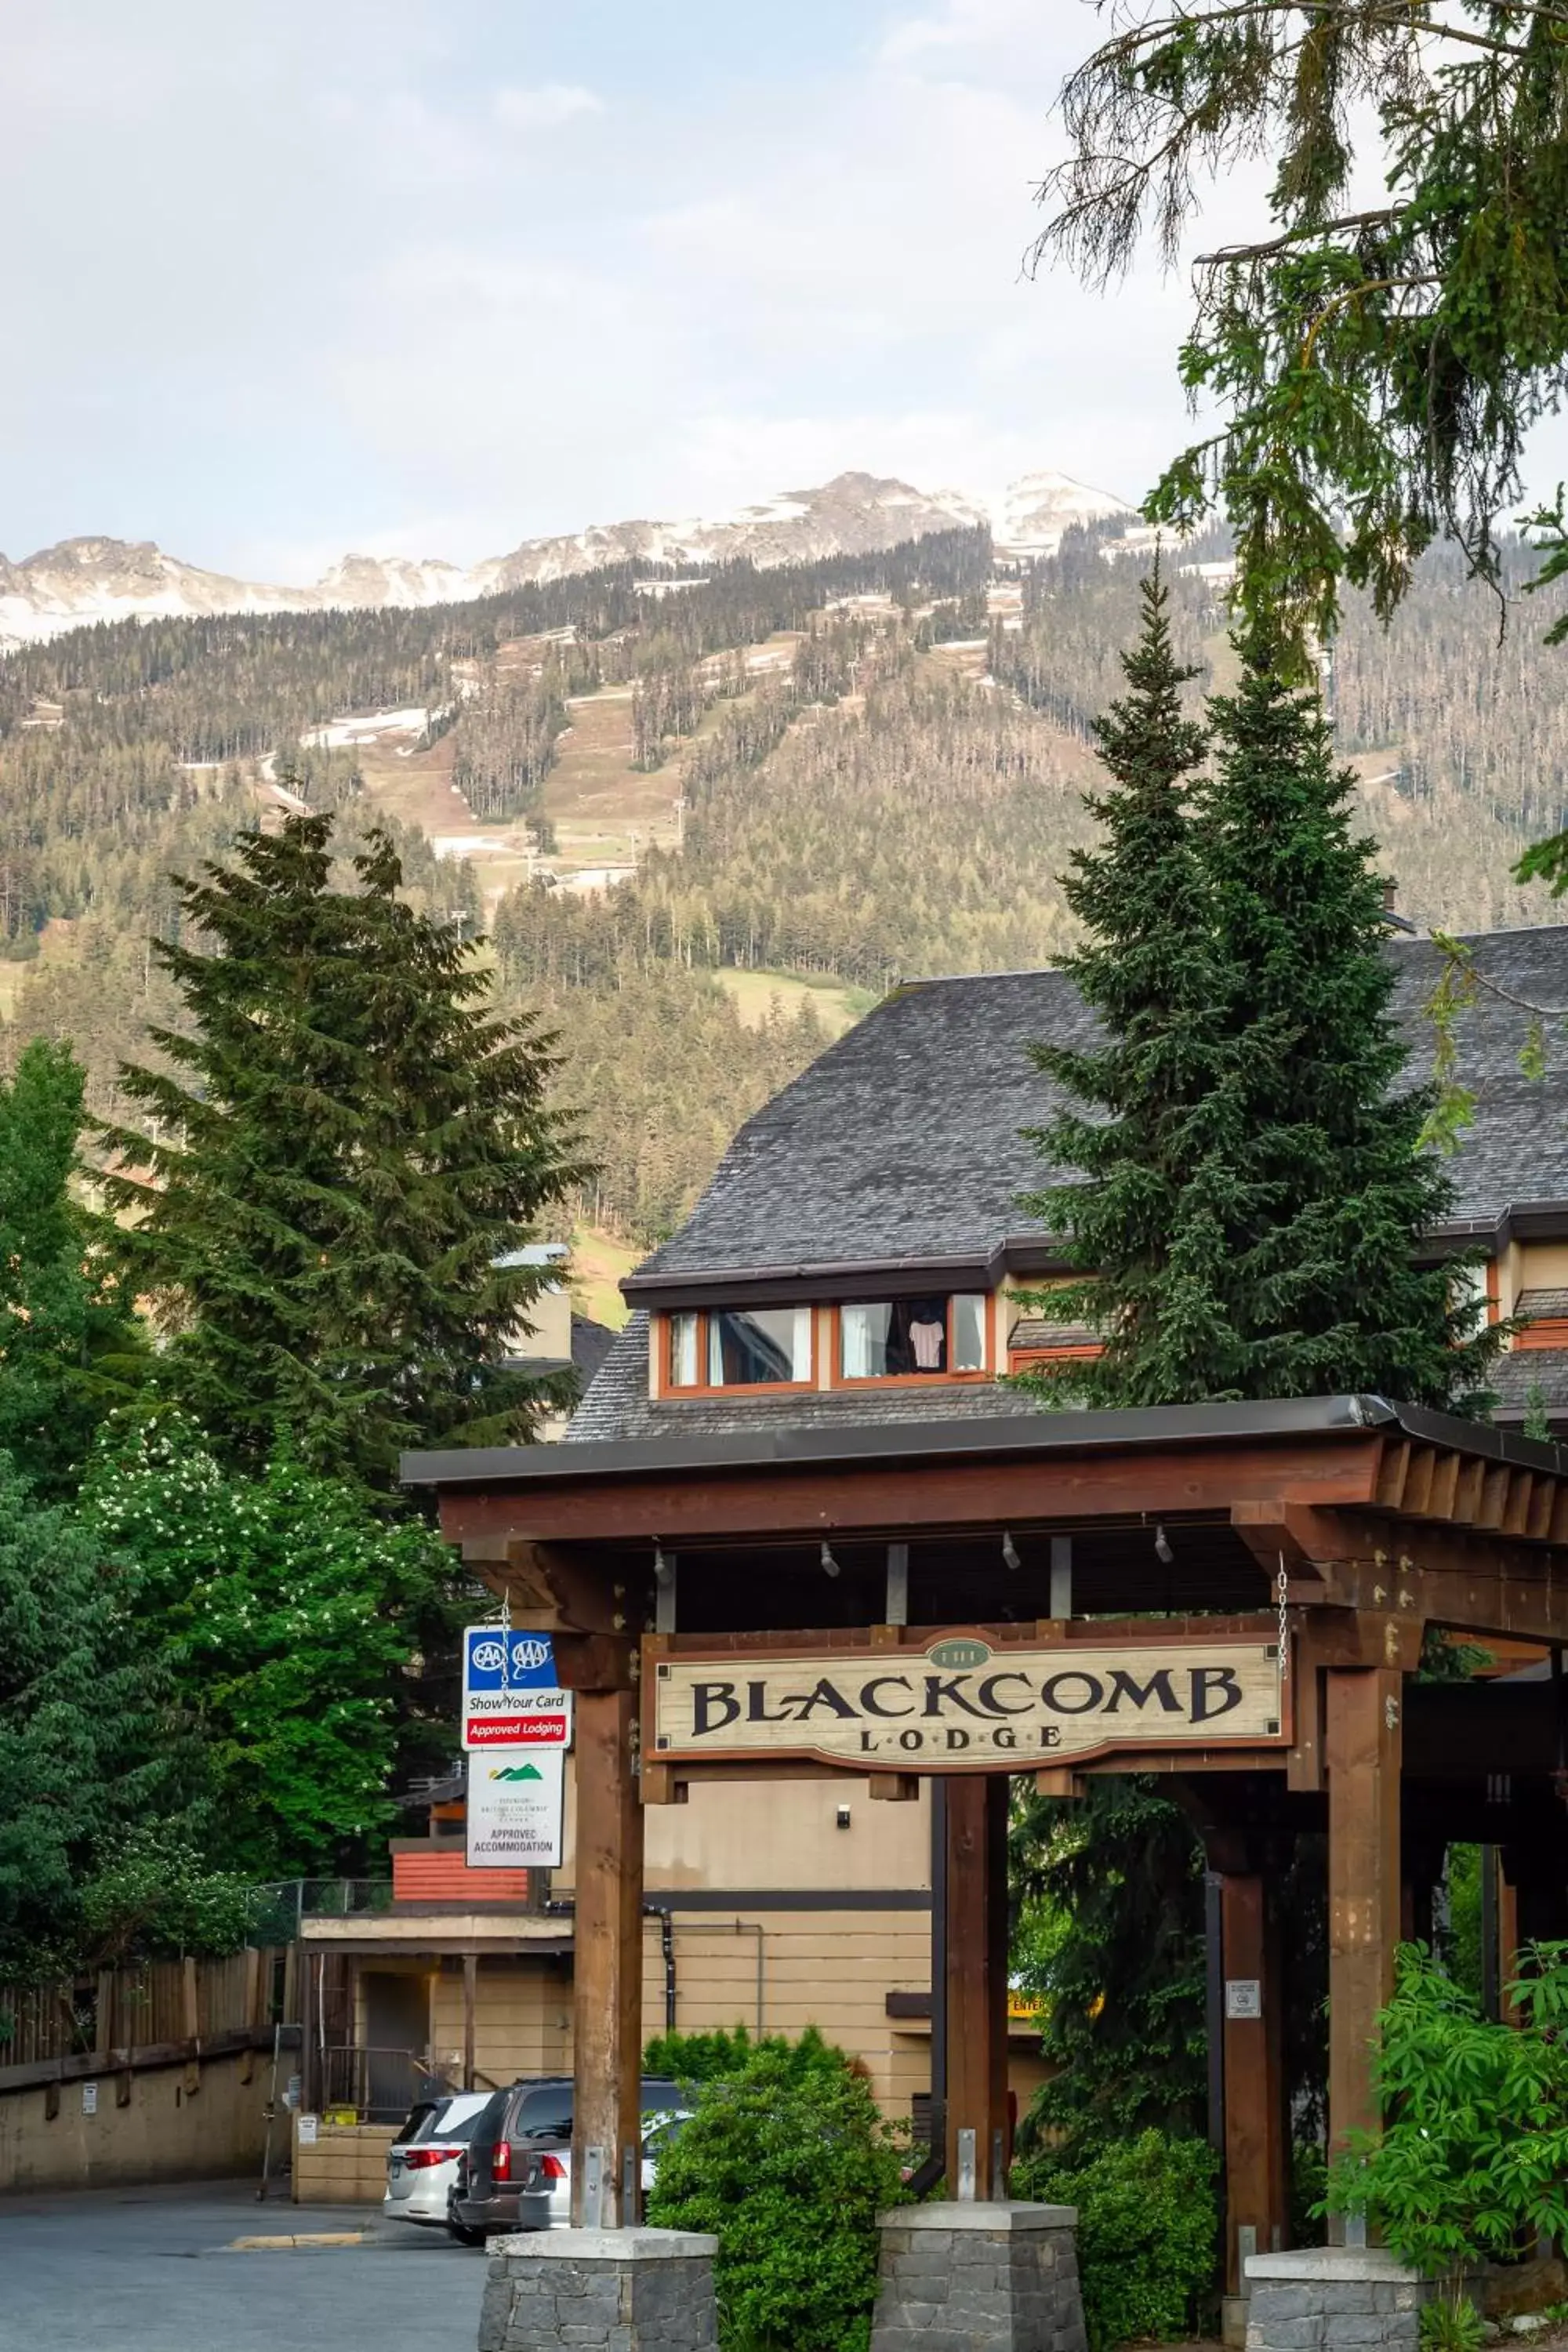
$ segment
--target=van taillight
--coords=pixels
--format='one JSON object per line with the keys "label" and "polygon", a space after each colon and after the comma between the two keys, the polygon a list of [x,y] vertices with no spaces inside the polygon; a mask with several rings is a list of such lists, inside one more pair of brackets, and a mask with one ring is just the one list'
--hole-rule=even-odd
{"label": "van taillight", "polygon": [[554,2155],[547,2154],[542,2158],[541,2170],[542,2178],[552,2180],[564,2180],[568,2176],[566,2165],[562,2158]]}
{"label": "van taillight", "polygon": [[492,2177],[497,2180],[510,2180],[511,2174],[511,2150],[510,2143],[504,2139],[496,2144],[492,2160]]}

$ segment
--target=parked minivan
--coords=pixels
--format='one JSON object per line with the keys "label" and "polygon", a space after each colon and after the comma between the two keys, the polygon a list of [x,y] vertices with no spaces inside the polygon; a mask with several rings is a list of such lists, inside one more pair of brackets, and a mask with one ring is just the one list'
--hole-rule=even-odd
{"label": "parked minivan", "polygon": [[387,2153],[387,2183],[383,2207],[387,2216],[437,2228],[447,2226],[449,2192],[455,2183],[461,2150],[491,2095],[484,2092],[450,2095],[417,2102]]}
{"label": "parked minivan", "polygon": [[[564,2156],[572,2142],[574,2084],[570,2076],[526,2079],[493,2095],[474,2123],[450,2192],[447,2226],[463,2243],[481,2245],[490,2234],[548,2229],[558,2216],[561,2188],[570,2176]],[[684,2112],[686,2103],[674,2081],[644,2077],[639,2103],[645,2122]]]}

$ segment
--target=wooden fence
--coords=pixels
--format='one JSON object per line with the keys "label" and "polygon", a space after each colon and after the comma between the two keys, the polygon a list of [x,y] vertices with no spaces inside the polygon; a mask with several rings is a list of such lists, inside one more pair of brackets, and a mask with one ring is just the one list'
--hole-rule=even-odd
{"label": "wooden fence", "polygon": [[159,2063],[254,2044],[265,2039],[276,2019],[286,2014],[280,1949],[249,1947],[226,1958],[148,1962],[49,1984],[0,1988],[0,2088],[18,2087],[107,2066]]}

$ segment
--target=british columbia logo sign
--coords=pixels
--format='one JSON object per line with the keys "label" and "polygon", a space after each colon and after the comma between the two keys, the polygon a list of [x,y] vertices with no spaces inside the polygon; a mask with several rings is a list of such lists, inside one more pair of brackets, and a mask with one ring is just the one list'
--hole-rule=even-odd
{"label": "british columbia logo sign", "polygon": [[659,1656],[644,1684],[650,1696],[651,1752],[664,1762],[809,1757],[851,1769],[947,1771],[970,1767],[1019,1770],[1042,1762],[1087,1759],[1123,1749],[1278,1744],[1286,1738],[1278,1645],[1268,1641],[1178,1639],[1128,1646],[992,1644],[982,1635],[955,1632],[918,1649],[833,1653]]}

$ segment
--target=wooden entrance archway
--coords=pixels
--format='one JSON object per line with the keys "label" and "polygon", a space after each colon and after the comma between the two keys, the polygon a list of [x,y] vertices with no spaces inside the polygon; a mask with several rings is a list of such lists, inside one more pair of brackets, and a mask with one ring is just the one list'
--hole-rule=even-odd
{"label": "wooden entrance archway", "polygon": [[[972,2159],[975,2194],[991,2195],[1005,2133],[1005,1776],[1027,1769],[1061,1796],[1105,1771],[1165,1772],[1201,1821],[1225,1949],[1213,2022],[1224,2064],[1229,2274],[1249,2245],[1264,2251],[1288,2229],[1280,2005],[1268,1890],[1276,1855],[1302,1830],[1328,1832],[1331,2137],[1375,2122],[1369,2052],[1403,1929],[1415,1925],[1436,1839],[1509,1836],[1537,1916],[1563,1906],[1568,1855],[1552,1777],[1563,1753],[1559,1680],[1530,1692],[1408,1686],[1428,1627],[1568,1644],[1568,1452],[1414,1408],[1344,1398],[1126,1412],[1073,1413],[408,1456],[405,1483],[436,1491],[444,1531],[523,1622],[552,1631],[563,1675],[577,1689],[576,2143],[608,2153],[609,2211],[636,2201],[643,1806],[677,1801],[695,1780],[855,1772],[894,1802],[932,1774],[945,1782],[943,2102],[950,2195]],[[932,1654],[967,1639],[994,1676],[987,1746],[883,1738],[887,1716],[860,1704],[871,1683],[937,1672],[980,1707],[967,1668]],[[771,1675],[806,1660],[857,1685],[792,1716]],[[696,1717],[661,1714],[660,1685],[691,1692],[694,1666],[731,1694]],[[1027,1694],[1033,1747],[997,1744]],[[1104,1660],[1120,1658],[1142,1701],[1110,1708],[1118,1683]],[[1101,1690],[1096,1738],[1079,1737],[1091,1682]],[[1159,1685],[1154,1657],[1204,1661]]]}

